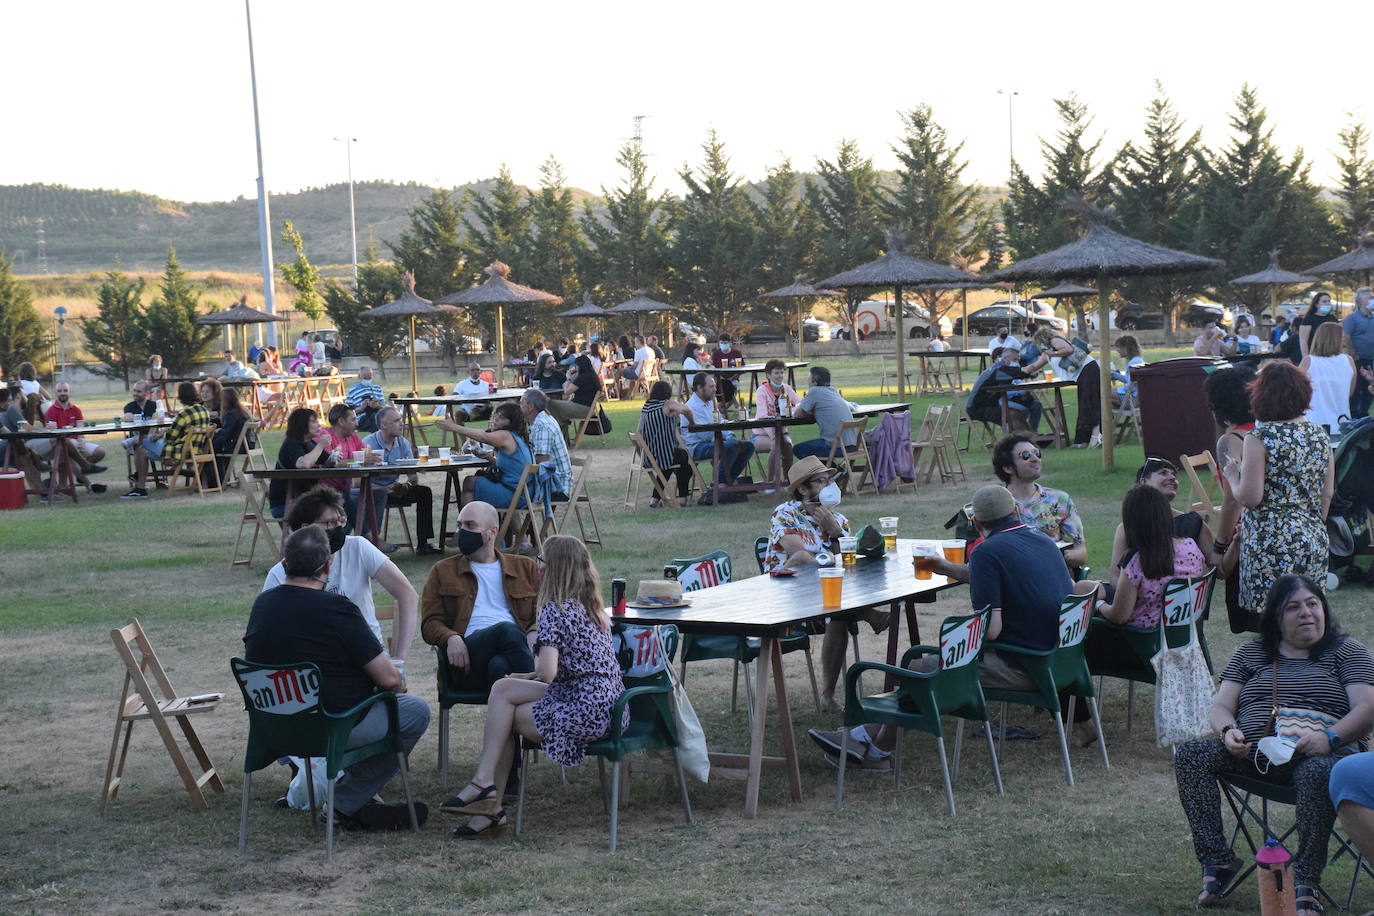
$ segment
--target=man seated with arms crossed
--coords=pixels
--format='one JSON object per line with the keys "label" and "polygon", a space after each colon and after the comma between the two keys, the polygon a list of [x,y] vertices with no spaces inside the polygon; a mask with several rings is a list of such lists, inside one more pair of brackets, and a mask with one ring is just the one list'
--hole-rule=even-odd
{"label": "man seated with arms crossed", "polygon": [[[716,375],[708,372],[698,372],[693,379],[693,394],[686,402],[692,417],[681,416],[682,438],[694,462],[714,457],[714,434],[708,431],[694,432],[687,429],[689,422],[694,425],[712,424],[713,420],[713,404],[716,398]],[[736,438],[731,430],[723,432],[723,464],[715,470],[718,482],[728,485],[732,484],[742,475],[754,453],[754,444]],[[720,496],[723,502],[743,502],[746,498],[742,492]]]}
{"label": "man seated with arms crossed", "polygon": [[[103,473],[107,468],[98,462],[106,456],[103,448],[84,438],[77,436],[58,439],[38,439],[31,442],[29,447],[38,458],[47,459],[52,455],[56,443],[61,443],[66,455],[76,466],[76,480],[94,493],[103,493],[106,489],[105,485],[91,483],[86,475]],[[54,390],[55,399],[44,414],[46,425],[50,428],[68,428],[80,426],[85,420],[81,410],[71,399],[69,383],[57,382]]]}
{"label": "man seated with arms crossed", "polygon": [[[33,456],[22,440],[12,439],[0,442],[0,451],[7,450],[7,465],[24,470],[29,489],[37,491],[42,488],[41,473]],[[22,389],[3,387],[0,391],[0,429],[10,432],[19,432],[29,428],[18,405],[22,398]]]}
{"label": "man seated with arms crossed", "polygon": [[[327,712],[338,713],[351,707],[379,689],[397,692],[400,737],[405,753],[409,753],[427,729],[431,712],[425,700],[407,693],[403,678],[354,603],[327,588],[335,560],[326,531],[311,523],[287,536],[283,552],[281,584],[264,590],[254,602],[243,640],[245,660],[259,664],[280,665],[308,662],[318,665],[323,681],[320,701]],[[372,800],[400,768],[396,754],[374,755],[347,768],[334,787],[335,822],[344,829],[397,830],[409,827],[409,815],[406,804],[385,804]],[[352,748],[378,741],[388,730],[388,709],[381,703],[372,706],[351,730],[346,747]],[[428,808],[416,801],[415,812],[419,824],[427,820]]]}
{"label": "man seated with arms crossed", "polygon": [[[434,536],[432,491],[429,487],[418,484],[416,475],[412,473],[404,481],[397,475],[379,475],[372,480],[375,518],[382,519],[387,505],[403,507],[414,505],[416,510],[417,555],[441,554],[441,550],[429,543]],[[398,461],[412,459],[414,455],[411,443],[403,436],[404,424],[400,412],[396,407],[386,406],[376,413],[378,430],[364,439],[364,445],[381,455],[381,463],[391,465]]]}
{"label": "man seated with arms crossed", "polygon": [[136,479],[134,488],[122,495],[121,499],[143,499],[149,497],[146,487],[150,461],[165,457],[172,463],[177,459],[193,429],[212,426],[208,410],[202,405],[196,385],[190,382],[181,382],[178,386],[178,399],[183,406],[164,435],[161,429],[155,429],[149,432],[135,450]]}
{"label": "man seated with arms crossed", "polygon": [[[796,444],[793,449],[794,459],[808,456],[827,457],[830,453],[834,439],[839,432],[841,423],[854,420],[851,405],[831,385],[831,374],[827,367],[815,366],[809,370],[809,387],[798,406],[793,411],[793,417],[803,420],[813,420],[818,426],[818,437]],[[857,431],[847,430],[844,439],[844,446],[848,448],[857,445]]]}
{"label": "man seated with arms crossed", "polygon": [[[330,486],[317,485],[297,498],[286,518],[288,528],[294,532],[312,525],[320,527],[326,534],[331,554],[331,567],[324,586],[326,591],[345,597],[356,606],[378,642],[384,646],[388,643],[377,618],[372,592],[373,581],[379,584],[395,600],[393,663],[403,671],[417,623],[419,596],[403,572],[364,537],[345,535],[346,515],[342,496]],[[283,584],[287,575],[281,562],[269,570],[264,580],[263,592]]]}
{"label": "man seated with arms crossed", "polygon": [[[453,395],[468,397],[489,394],[490,384],[481,378],[482,366],[474,359],[468,366],[468,376],[458,381],[454,387]],[[469,421],[489,418],[492,406],[487,402],[472,402],[453,406],[449,412],[451,420],[458,425],[463,425]]]}
{"label": "man seated with arms crossed", "polygon": [[[1063,598],[1072,593],[1086,594],[1097,588],[1097,582],[1072,582],[1053,542],[1023,522],[1009,490],[995,485],[980,488],[973,496],[973,523],[982,538],[970,553],[968,564],[953,564],[939,557],[934,571],[968,583],[972,609],[991,608],[987,639],[1033,650],[1052,649],[1057,643],[1059,610]],[[852,728],[848,745],[850,762],[866,769],[890,769],[889,755],[895,743],[896,729],[871,725]],[[985,689],[1036,690],[1036,685],[1013,654],[1001,655],[990,644],[979,662],[979,679]],[[813,729],[808,733],[833,765],[837,765],[843,738],[842,729],[827,731]],[[1086,704],[1077,703],[1074,710],[1082,710],[1082,721],[1075,724],[1075,736],[1082,745],[1095,735]],[[912,670],[933,671],[940,665],[938,655],[927,655],[912,661]],[[1007,737],[1036,737],[1019,726],[1009,726]]]}
{"label": "man seated with arms crossed", "polygon": [[1037,483],[1042,473],[1042,452],[1026,434],[1012,434],[1002,438],[993,448],[991,459],[994,471],[1014,497],[1021,519],[1028,525],[1038,529],[1055,542],[1066,542],[1071,545],[1063,550],[1063,559],[1072,572],[1079,570],[1087,563],[1084,527],[1072,500],[1066,492],[1045,487]]}
{"label": "man seated with arms crossed", "polygon": [[521,397],[519,406],[528,426],[530,443],[536,463],[552,462],[554,468],[552,495],[553,501],[566,501],[572,489],[573,472],[566,441],[557,422],[547,411],[548,397],[537,388],[529,388]]}
{"label": "man seated with arms crossed", "polygon": [[[432,567],[422,592],[422,636],[428,644],[443,647],[449,666],[450,687],[455,690],[485,691],[508,674],[533,672],[536,618],[534,602],[540,585],[534,559],[495,550],[500,521],[494,507],[483,501],[471,501],[459,512],[456,540],[462,555],[441,560]],[[450,814],[467,804],[456,795],[439,808]],[[508,781],[506,793],[516,791]]]}
{"label": "man seated with arms crossed", "polygon": [[383,392],[373,380],[373,372],[370,366],[363,365],[359,368],[357,382],[346,392],[345,401],[356,412],[358,429],[367,432],[376,432],[379,427],[378,412],[388,405]]}

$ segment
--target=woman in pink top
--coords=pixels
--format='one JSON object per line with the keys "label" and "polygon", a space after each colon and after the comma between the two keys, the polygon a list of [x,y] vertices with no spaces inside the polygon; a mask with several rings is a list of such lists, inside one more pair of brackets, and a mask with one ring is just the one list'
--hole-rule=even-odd
{"label": "woman in pink top", "polygon": [[1099,602],[1097,612],[1109,621],[1134,627],[1151,628],[1158,626],[1163,605],[1164,587],[1170,579],[1201,575],[1206,568],[1203,554],[1193,539],[1175,537],[1173,519],[1167,496],[1153,487],[1141,484],[1131,488],[1123,502],[1122,513],[1128,559],[1123,563],[1112,603]]}
{"label": "woman in pink top", "polygon": [[[780,400],[786,403],[786,416],[802,401],[793,388],[785,382],[786,368],[783,361],[775,358],[768,361],[764,366],[765,381],[756,392],[756,419],[778,417]],[[774,446],[775,430],[771,427],[752,430],[752,437],[755,453],[768,453]],[[782,470],[785,474],[793,460],[791,436],[783,433],[781,451]]]}

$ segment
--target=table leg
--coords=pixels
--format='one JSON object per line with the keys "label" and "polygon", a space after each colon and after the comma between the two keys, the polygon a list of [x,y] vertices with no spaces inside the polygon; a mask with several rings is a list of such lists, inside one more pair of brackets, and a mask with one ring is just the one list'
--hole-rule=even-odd
{"label": "table leg", "polygon": [[713,478],[711,482],[711,486],[714,493],[713,505],[717,507],[722,505],[723,487],[722,463],[724,450],[723,432],[716,429],[713,433],[713,453],[712,470]]}
{"label": "table leg", "polygon": [[457,475],[453,472],[447,472],[445,476],[445,483],[442,506],[440,526],[438,532],[439,549],[444,549],[448,543],[450,533],[447,527],[447,521],[449,514],[450,499]]}
{"label": "table leg", "polygon": [[776,637],[771,635],[763,637],[757,670],[755,701],[751,728],[749,758],[747,768],[744,817],[752,819],[757,817],[759,788],[761,780],[763,748],[767,717],[768,683],[771,665],[765,662],[777,649]]}
{"label": "table leg", "polygon": [[[901,616],[898,602],[894,601],[889,606],[890,617],[888,627],[888,636],[886,656],[886,664],[893,666],[898,665],[898,648],[901,626]],[[888,691],[895,689],[896,685],[895,678],[890,674],[885,677],[883,690]]]}
{"label": "table leg", "polygon": [[1064,411],[1064,407],[1062,395],[1062,388],[1056,387],[1054,391],[1056,410],[1058,421],[1057,425],[1059,434],[1061,448],[1067,448],[1071,443],[1067,427],[1067,419]]}
{"label": "table leg", "polygon": [[375,547],[379,545],[380,523],[375,517],[371,498],[372,482],[372,476],[365,476],[360,479],[358,502],[356,511],[357,527],[358,531],[365,530],[369,532],[366,536]]}
{"label": "table leg", "polygon": [[1000,395],[999,400],[1001,412],[1001,424],[1003,436],[1010,433],[1009,419],[1009,392],[1004,391]]}
{"label": "table leg", "polygon": [[775,695],[778,706],[778,718],[779,734],[788,777],[790,796],[794,803],[802,800],[801,780],[793,726],[785,678],[782,666],[782,653],[776,638],[770,636],[764,640],[764,644],[761,648],[760,661],[764,656],[765,651],[769,655],[775,686]]}

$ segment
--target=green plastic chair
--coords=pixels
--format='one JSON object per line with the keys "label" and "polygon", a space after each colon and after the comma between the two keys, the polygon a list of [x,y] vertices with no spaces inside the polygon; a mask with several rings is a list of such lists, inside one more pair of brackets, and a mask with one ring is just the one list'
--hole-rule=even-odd
{"label": "green plastic chair", "polygon": [[1005,737],[1007,710],[1009,703],[1049,710],[1058,733],[1066,781],[1071,787],[1074,783],[1068,745],[1063,722],[1060,717],[1060,693],[1075,697],[1076,702],[1087,702],[1098,733],[1104,768],[1111,768],[1091,676],[1086,663],[1083,646],[1096,594],[1081,595],[1070,594],[1062,600],[1058,622],[1059,645],[1050,650],[1034,650],[994,641],[987,647],[1018,659],[1039,689],[1030,691],[984,688],[987,701],[1002,703],[999,734],[999,752]]}
{"label": "green plastic chair", "polygon": [[449,664],[444,646],[433,646],[437,658],[436,678],[436,693],[440,709],[439,724],[439,743],[438,766],[442,786],[448,786],[449,752],[449,732],[450,710],[453,705],[486,705],[489,698],[489,690],[457,690],[452,688],[449,676]]}
{"label": "green plastic chair", "polygon": [[[304,758],[313,821],[317,813],[310,757],[325,757],[328,775],[325,816],[327,862],[332,862],[335,775],[355,763],[383,753],[397,753],[412,829],[419,830],[410,789],[406,759],[400,736],[396,694],[386,691],[375,692],[344,712],[330,713],[321,706],[322,678],[317,664],[304,662],[284,665],[255,664],[236,657],[231,659],[231,666],[249,716],[249,734],[243,762],[244,777],[238,852],[246,854],[248,817],[253,773],[288,755]],[[388,717],[388,732],[377,741],[355,748],[346,748],[350,733],[363,716],[377,703],[385,704]]]}
{"label": "green plastic chair", "polygon": [[[753,683],[748,665],[758,660],[762,641],[757,637],[745,637],[722,634],[687,634],[683,636],[680,679],[685,683],[688,662],[718,659],[733,660],[731,712],[737,711],[738,685],[742,665],[746,692],[747,710],[751,720],[754,703]],[[732,564],[730,556],[722,550],[696,557],[671,560],[679,568],[678,581],[682,586],[684,594],[732,581]],[[817,713],[821,712],[818,687],[815,678],[809,636],[799,629],[779,639],[782,654],[804,651]],[[755,543],[755,559],[761,564],[758,539]],[[767,539],[762,537],[764,548],[766,553]]]}
{"label": "green plastic chair", "polygon": [[[586,747],[586,755],[597,757],[604,808],[609,812],[610,824],[609,852],[617,849],[621,784],[621,760],[638,750],[671,749],[686,822],[694,823],[685,777],[678,756],[678,734],[673,708],[671,666],[679,638],[676,626],[646,628],[615,625],[613,631],[618,637],[622,631],[656,631],[651,640],[634,640],[640,651],[618,651],[626,690],[617,699],[611,710],[610,727],[606,735]],[[528,780],[522,778],[517,793],[514,833],[517,837],[523,830],[523,816]],[[524,760],[524,772],[530,772],[530,764],[539,744],[517,737],[517,752]],[[608,759],[612,764],[610,795],[606,794],[605,763]],[[622,726],[623,713],[628,707],[630,714],[629,726]],[[645,658],[646,646],[653,658]]]}
{"label": "green plastic chair", "polygon": [[[949,815],[956,815],[950,768],[945,750],[943,716],[955,716],[958,721],[955,740],[954,773],[956,780],[962,747],[964,721],[969,718],[990,724],[990,716],[978,674],[977,660],[981,656],[991,612],[986,608],[972,615],[946,618],[941,624],[939,646],[912,646],[903,656],[901,668],[874,662],[851,665],[846,672],[846,697],[842,746],[837,774],[835,804],[836,811],[842,807],[851,728],[858,725],[883,724],[926,732],[935,737]],[[893,677],[895,690],[865,697],[860,694],[860,677],[869,670]],[[1005,794],[990,727],[984,729],[998,795]],[[936,653],[940,667],[934,671],[912,671],[907,666],[914,658]],[[894,782],[900,786],[902,740],[899,734],[894,753]]]}
{"label": "green plastic chair", "polygon": [[[1175,578],[1166,583],[1163,602],[1164,637],[1167,647],[1176,648],[1189,643],[1189,628],[1196,626],[1199,643],[1209,671],[1215,671],[1203,627],[1203,619],[1209,607],[1217,576],[1216,569],[1211,569],[1203,576],[1192,578]],[[1098,679],[1098,693],[1103,694],[1103,679],[1108,677],[1127,680],[1128,688],[1127,733],[1132,731],[1135,683],[1155,684],[1156,676],[1150,659],[1161,650],[1159,627],[1146,628],[1117,624],[1100,617],[1093,617],[1090,629],[1121,639],[1135,655],[1135,664],[1120,666],[1090,664],[1090,673]]]}

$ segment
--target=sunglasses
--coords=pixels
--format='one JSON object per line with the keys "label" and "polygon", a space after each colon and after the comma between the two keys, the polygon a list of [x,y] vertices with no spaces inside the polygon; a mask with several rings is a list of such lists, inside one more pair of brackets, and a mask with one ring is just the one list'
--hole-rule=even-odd
{"label": "sunglasses", "polygon": [[1146,477],[1162,471],[1170,471],[1177,475],[1177,469],[1175,465],[1166,459],[1160,458],[1150,458],[1145,461],[1141,468],[1139,476]]}
{"label": "sunglasses", "polygon": [[1021,460],[1029,460],[1032,458],[1040,458],[1042,455],[1041,449],[1029,449],[1020,451],[1015,453],[1015,457]]}

